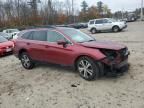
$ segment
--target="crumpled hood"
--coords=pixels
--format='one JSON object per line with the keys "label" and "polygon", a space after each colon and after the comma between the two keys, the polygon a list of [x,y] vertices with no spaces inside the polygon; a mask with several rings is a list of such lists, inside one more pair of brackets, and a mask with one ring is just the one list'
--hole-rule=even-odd
{"label": "crumpled hood", "polygon": [[119,44],[115,42],[107,41],[96,41],[98,40],[94,41],[81,43],[82,46],[92,48],[106,49],[115,50],[119,50],[125,48],[126,46]]}

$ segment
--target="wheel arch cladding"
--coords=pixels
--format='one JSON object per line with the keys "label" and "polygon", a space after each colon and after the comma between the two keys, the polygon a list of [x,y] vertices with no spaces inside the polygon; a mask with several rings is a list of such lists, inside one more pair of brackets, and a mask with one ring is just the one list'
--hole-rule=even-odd
{"label": "wheel arch cladding", "polygon": [[23,52],[27,52],[27,50],[23,48],[24,49],[19,50],[18,57],[19,59],[20,57],[20,56]]}
{"label": "wheel arch cladding", "polygon": [[[76,66],[77,61],[82,57],[84,57],[85,56],[90,58],[94,60],[95,61],[99,61],[107,56],[103,55],[99,50],[97,53],[89,54],[82,54],[77,56],[74,61],[74,65],[75,69],[77,69]],[[98,58],[98,56],[99,56],[99,57]]]}

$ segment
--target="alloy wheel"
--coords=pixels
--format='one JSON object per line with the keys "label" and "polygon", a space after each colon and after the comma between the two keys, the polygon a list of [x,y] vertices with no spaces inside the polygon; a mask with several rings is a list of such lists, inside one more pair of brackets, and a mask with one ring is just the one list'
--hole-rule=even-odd
{"label": "alloy wheel", "polygon": [[85,60],[81,60],[78,65],[78,69],[80,73],[84,78],[88,78],[92,76],[93,74],[93,70],[92,65],[89,61]]}
{"label": "alloy wheel", "polygon": [[96,33],[96,29],[92,29],[92,34],[95,34]]}
{"label": "alloy wheel", "polygon": [[30,61],[29,57],[26,55],[22,55],[21,60],[22,63],[25,68],[29,68],[31,64]]}
{"label": "alloy wheel", "polygon": [[118,32],[119,30],[119,28],[118,27],[114,27],[113,30],[114,32]]}

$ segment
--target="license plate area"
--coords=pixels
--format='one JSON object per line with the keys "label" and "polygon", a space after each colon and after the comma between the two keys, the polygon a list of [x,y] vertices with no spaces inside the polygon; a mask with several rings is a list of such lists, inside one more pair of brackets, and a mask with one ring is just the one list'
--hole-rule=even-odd
{"label": "license plate area", "polygon": [[11,52],[12,50],[12,48],[8,48],[7,47],[6,52]]}

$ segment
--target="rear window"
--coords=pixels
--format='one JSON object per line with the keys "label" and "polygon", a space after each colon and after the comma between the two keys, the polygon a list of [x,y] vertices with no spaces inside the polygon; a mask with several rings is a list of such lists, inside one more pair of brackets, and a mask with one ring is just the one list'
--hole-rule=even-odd
{"label": "rear window", "polygon": [[90,26],[92,24],[94,24],[94,20],[89,22]]}
{"label": "rear window", "polygon": [[25,33],[21,36],[23,39],[29,39],[30,35],[32,32],[27,32]]}
{"label": "rear window", "polygon": [[0,37],[0,43],[6,42],[9,41],[5,38],[1,36]]}
{"label": "rear window", "polygon": [[43,41],[47,41],[47,31],[34,31],[33,34],[33,40]]}

